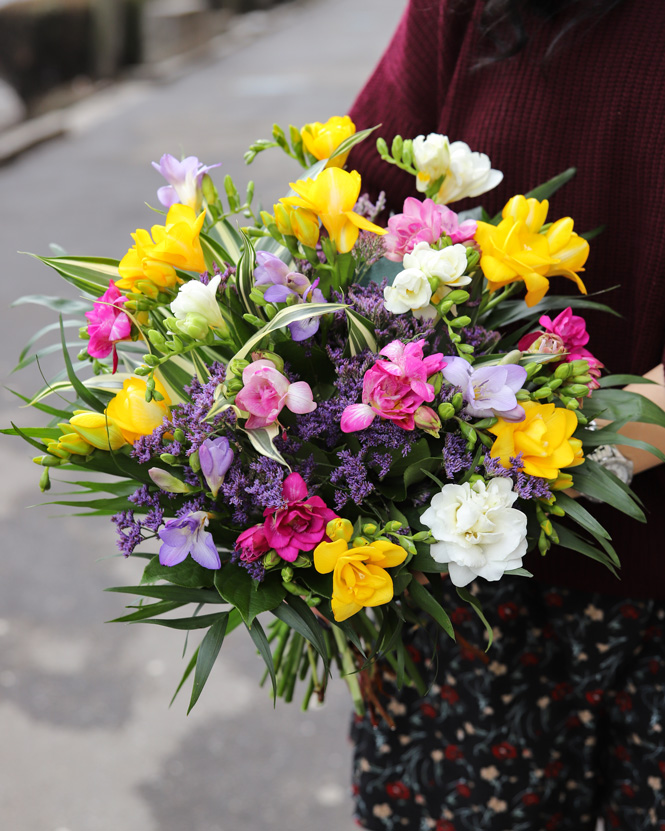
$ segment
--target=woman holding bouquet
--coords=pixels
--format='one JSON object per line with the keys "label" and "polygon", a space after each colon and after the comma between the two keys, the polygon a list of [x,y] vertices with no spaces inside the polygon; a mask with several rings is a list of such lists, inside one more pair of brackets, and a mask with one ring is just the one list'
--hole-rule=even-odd
{"label": "woman holding bouquet", "polygon": [[[535,551],[525,562],[535,579],[478,583],[478,596],[495,629],[494,645],[485,655],[481,629],[451,591],[448,603],[462,646],[442,637],[435,655],[428,631],[415,632],[410,652],[430,684],[424,699],[411,689],[396,690],[388,675],[382,679],[385,708],[396,728],[372,724],[369,716],[355,722],[357,822],[367,829],[530,831],[592,831],[601,815],[608,829],[665,829],[664,663],[661,640],[665,621],[665,570],[659,514],[665,487],[665,468],[647,452],[622,446],[620,455],[604,462],[627,481],[632,473],[649,522],[642,525],[603,505],[597,515],[622,560],[621,581],[596,562],[559,548],[542,558]],[[359,130],[380,123],[382,137],[444,134],[488,155],[506,181],[482,199],[491,216],[502,207],[511,192],[523,192],[573,166],[579,171],[562,198],[578,227],[586,231],[606,226],[594,243],[584,280],[590,293],[615,287],[607,300],[623,317],[585,313],[593,350],[613,372],[645,376],[656,384],[629,386],[665,408],[662,361],[665,344],[665,169],[661,160],[665,55],[657,33],[665,28],[665,7],[632,0],[486,0],[411,0],[392,43],[350,112]],[[358,169],[371,196],[383,190],[398,198],[388,207],[400,212],[403,198],[416,195],[412,177],[384,164],[367,141],[354,148],[348,167]],[[665,449],[661,428],[632,424],[622,432]],[[453,205],[457,212],[472,206],[464,200]]]}

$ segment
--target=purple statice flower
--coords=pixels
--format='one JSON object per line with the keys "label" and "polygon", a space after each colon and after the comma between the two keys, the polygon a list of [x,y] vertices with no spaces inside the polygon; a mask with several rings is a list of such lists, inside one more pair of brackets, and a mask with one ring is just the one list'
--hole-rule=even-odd
{"label": "purple statice flower", "polygon": [[466,403],[463,412],[468,415],[480,418],[500,417],[507,421],[522,421],[525,416],[523,408],[518,403],[514,393],[520,390],[527,376],[525,367],[513,364],[486,366],[476,369],[464,358],[453,356],[446,356],[442,372],[444,379],[461,390]]}
{"label": "purple statice flower", "polygon": [[[395,340],[406,342],[413,340],[426,339],[434,351],[449,351],[450,347],[449,341],[442,345],[436,344],[431,340],[435,330],[432,321],[420,320],[411,315],[395,315],[385,310],[383,291],[388,282],[384,280],[380,283],[371,282],[366,286],[351,285],[347,290],[346,295],[334,291],[332,299],[336,302],[348,303],[353,310],[370,321],[375,331],[379,348]],[[346,313],[342,312],[337,314],[328,340],[332,344],[335,337],[340,348],[346,343],[347,335]]]}
{"label": "purple statice flower", "polygon": [[226,436],[221,436],[214,438],[208,438],[199,446],[199,459],[202,473],[214,498],[215,498],[234,457],[234,453]]}
{"label": "purple statice flower", "polygon": [[376,452],[369,457],[368,461],[375,469],[380,479],[384,478],[389,474],[393,459],[392,455],[389,453],[380,453]]}
{"label": "purple statice flower", "polygon": [[[290,271],[289,267],[278,257],[268,252],[258,251],[256,255],[258,264],[254,272],[255,285],[262,286],[268,286],[263,295],[266,301],[272,303],[284,303],[288,301],[300,304],[308,302],[325,303],[326,299],[318,288],[318,279],[311,283],[306,276],[297,272]],[[301,321],[297,321],[288,325],[293,341],[301,341],[308,339],[318,331],[320,323],[319,317],[313,317]]]}
{"label": "purple statice flower", "polygon": [[363,273],[384,256],[385,248],[383,237],[373,232],[365,231],[361,230],[353,251],[356,261],[362,263]]}
{"label": "purple statice flower", "polygon": [[379,215],[386,209],[386,195],[384,191],[380,191],[376,203],[372,203],[367,193],[362,194],[359,198],[354,208],[354,212],[368,219],[369,221],[374,222]]}
{"label": "purple statice flower", "polygon": [[183,562],[189,553],[194,560],[205,568],[216,569],[221,568],[221,561],[210,532],[204,530],[208,523],[209,518],[207,512],[197,511],[179,518],[167,520],[165,527],[159,531],[159,536],[162,542],[159,552],[159,560],[161,565],[172,567]]}
{"label": "purple statice flower", "polygon": [[357,454],[351,451],[343,450],[336,454],[340,462],[330,475],[330,481],[335,484],[343,483],[344,487],[336,489],[334,510],[340,511],[349,500],[359,506],[375,489],[373,484],[369,481],[367,467],[363,459]]}
{"label": "purple statice flower", "polygon": [[479,325],[464,327],[460,332],[463,342],[473,347],[476,354],[484,354],[492,351],[500,339],[500,333],[485,328]]}
{"label": "purple statice flower", "polygon": [[545,479],[524,473],[521,453],[514,457],[510,457],[510,467],[504,467],[498,458],[492,458],[488,451],[483,459],[483,464],[488,475],[492,477],[498,477],[511,478],[513,482],[513,489],[521,499],[530,500],[541,498],[548,499],[552,496],[549,484]]}
{"label": "purple statice flower", "polygon": [[242,551],[239,549],[235,549],[231,555],[230,562],[238,565],[246,569],[252,578],[258,582],[261,582],[265,577],[265,568],[261,560],[248,560],[242,558]]}
{"label": "purple statice flower", "polygon": [[134,550],[144,539],[143,535],[141,531],[142,525],[140,521],[135,520],[133,511],[120,511],[112,517],[112,521],[116,526],[118,536],[117,543],[118,548],[125,557],[130,556]]}
{"label": "purple statice flower", "polygon": [[261,455],[246,465],[241,458],[235,458],[225,477],[220,489],[224,502],[233,509],[232,518],[234,523],[241,525],[248,525],[251,517],[262,514],[264,509],[279,507],[282,503],[282,483],[287,469],[275,461]]}
{"label": "purple statice flower", "polygon": [[466,448],[467,440],[459,434],[455,433],[447,433],[445,438],[443,452],[443,459],[445,472],[447,479],[453,481],[455,474],[462,471],[466,471],[471,467],[473,460],[473,456]]}
{"label": "purple statice flower", "polygon": [[201,208],[202,196],[201,186],[203,177],[209,170],[218,167],[221,163],[208,166],[202,165],[196,156],[190,156],[180,161],[170,154],[163,154],[159,163],[152,162],[152,166],[164,177],[169,184],[158,189],[157,195],[161,204],[167,208],[179,202],[197,211]]}

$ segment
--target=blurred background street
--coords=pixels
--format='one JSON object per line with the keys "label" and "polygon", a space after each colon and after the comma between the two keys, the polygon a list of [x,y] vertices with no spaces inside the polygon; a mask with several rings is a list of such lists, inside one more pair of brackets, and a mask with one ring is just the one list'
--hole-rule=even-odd
{"label": "blurred background street", "polygon": [[[343,682],[332,684],[325,707],[301,714],[298,702],[273,708],[268,692],[257,685],[264,669],[244,631],[230,635],[195,711],[187,718],[188,688],[169,710],[169,702],[184,668],[182,635],[167,629],[104,623],[124,613],[122,595],[103,593],[106,586],[138,583],[142,563],[116,557],[113,526],[103,518],[74,519],[57,507],[25,508],[42,500],[37,485],[41,470],[31,463],[31,449],[19,440],[1,437],[0,511],[3,523],[0,596],[0,827],[17,831],[255,831],[342,831],[353,828],[349,793],[350,749],[346,738],[351,704]],[[1,372],[0,423],[37,423],[6,387],[28,394],[42,384],[35,367],[12,376],[21,349],[35,329],[55,319],[45,308],[10,303],[24,294],[77,295],[56,274],[18,250],[48,255],[51,242],[74,254],[122,257],[132,242],[130,232],[155,222],[146,202],[157,206],[156,189],[164,183],[149,163],[166,153],[198,156],[204,164],[224,163],[213,175],[219,185],[229,172],[242,191],[251,177],[266,207],[282,195],[300,168],[277,150],[267,152],[246,169],[241,155],[253,139],[269,138],[273,122],[299,125],[345,112],[390,39],[406,0],[300,0],[239,16],[228,13],[208,43],[190,27],[187,58],[169,52],[157,28],[151,58],[142,69],[104,86],[80,78],[62,92],[63,100],[18,99],[5,87],[5,125],[18,129],[25,113],[51,118],[44,132],[59,136],[0,166]]]}

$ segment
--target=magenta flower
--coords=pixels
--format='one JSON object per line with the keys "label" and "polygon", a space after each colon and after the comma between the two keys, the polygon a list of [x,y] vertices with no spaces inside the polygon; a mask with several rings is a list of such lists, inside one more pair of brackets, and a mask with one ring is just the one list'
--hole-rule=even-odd
{"label": "magenta flower", "polygon": [[236,540],[235,547],[239,554],[240,561],[246,563],[254,563],[270,550],[271,545],[267,542],[264,525],[256,525],[240,534]]}
{"label": "magenta flower", "polygon": [[265,427],[275,422],[284,407],[297,414],[311,413],[316,407],[310,386],[307,382],[290,383],[286,377],[280,372],[270,360],[263,359],[254,362],[244,369],[242,378],[244,387],[236,396],[235,402],[238,407],[250,414],[244,426],[248,429],[255,429]]}
{"label": "magenta flower", "polygon": [[423,340],[404,345],[399,341],[393,341],[379,352],[389,360],[380,360],[366,372],[363,381],[362,403],[347,406],[342,414],[340,425],[342,431],[346,433],[364,429],[370,425],[376,416],[393,421],[405,430],[413,430],[415,426],[414,415],[424,402],[431,402],[435,396],[434,386],[426,381],[446,365],[441,352],[423,358]]}
{"label": "magenta flower", "polygon": [[158,534],[162,542],[159,552],[159,561],[162,566],[174,566],[184,561],[189,553],[197,563],[206,568],[218,570],[221,566],[221,561],[211,534],[204,530],[208,523],[208,514],[203,511],[197,511],[183,517],[167,520],[164,528],[159,530]]}
{"label": "magenta flower", "polygon": [[89,355],[94,358],[104,358],[113,352],[113,373],[117,371],[118,359],[115,343],[129,339],[131,334],[131,320],[121,308],[126,299],[111,280],[108,289],[93,305],[93,309],[85,314],[89,322],[87,330],[90,337],[87,349]]}
{"label": "magenta flower", "polygon": [[201,208],[202,196],[201,185],[203,177],[209,170],[218,167],[221,163],[208,166],[201,165],[197,157],[190,156],[180,161],[170,154],[164,154],[161,158],[159,163],[152,162],[152,166],[168,181],[168,185],[158,189],[157,195],[159,200],[164,207],[168,208],[172,205],[179,202],[190,207],[197,212]]}
{"label": "magenta flower", "polygon": [[[562,362],[570,362],[580,359],[589,362],[589,374],[593,375],[593,380],[588,383],[589,391],[600,387],[596,380],[600,375],[600,371],[604,366],[594,355],[585,348],[589,340],[585,320],[580,316],[574,315],[570,306],[552,320],[549,316],[544,315],[539,318],[539,323],[544,327],[544,331],[539,331],[527,334],[518,342],[518,347],[521,351],[556,352],[567,352],[562,358]],[[553,344],[561,345],[559,349],[552,348]]]}
{"label": "magenta flower", "polygon": [[478,224],[473,220],[466,220],[460,224],[457,214],[445,206],[436,204],[433,200],[427,198],[424,202],[409,196],[404,203],[404,213],[395,215],[388,220],[388,232],[383,239],[386,250],[386,258],[396,262],[401,262],[405,254],[411,253],[416,244],[420,242],[435,243],[445,234],[451,238],[452,243],[460,243],[473,238]]}
{"label": "magenta flower", "polygon": [[213,496],[215,499],[234,457],[233,451],[230,447],[228,438],[223,437],[209,438],[202,443],[198,451],[201,470]]}
{"label": "magenta flower", "polygon": [[517,422],[523,420],[525,416],[524,408],[518,404],[515,393],[520,390],[527,376],[526,368],[513,364],[482,367],[476,369],[462,357],[445,357],[446,365],[442,371],[444,378],[450,383],[461,390],[465,402],[464,413],[480,418],[499,417],[507,421]]}
{"label": "magenta flower", "polygon": [[267,508],[264,512],[265,521],[263,527],[267,544],[283,559],[289,562],[295,561],[301,551],[306,552],[313,550],[325,537],[327,523],[338,516],[317,496],[308,497],[307,486],[299,473],[292,473],[284,480],[282,491],[284,506],[277,508]]}

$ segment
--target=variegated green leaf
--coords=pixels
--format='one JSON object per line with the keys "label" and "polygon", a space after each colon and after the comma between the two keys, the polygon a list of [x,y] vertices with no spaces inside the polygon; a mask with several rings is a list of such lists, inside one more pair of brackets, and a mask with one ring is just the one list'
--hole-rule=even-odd
{"label": "variegated green leaf", "polygon": [[240,300],[244,308],[245,312],[265,319],[265,315],[262,308],[256,305],[250,298],[250,294],[254,284],[254,271],[256,259],[255,250],[250,240],[246,234],[242,231],[243,241],[243,251],[238,266],[236,277],[236,286]]}
{"label": "variegated green leaf", "polygon": [[310,318],[338,312],[348,308],[346,304],[338,303],[305,303],[295,306],[287,307],[279,311],[271,321],[267,322],[265,326],[249,339],[233,357],[239,360],[243,359],[270,333],[286,327],[292,323]]}
{"label": "variegated green leaf", "polygon": [[96,297],[100,296],[108,289],[110,281],[117,281],[120,277],[118,270],[118,261],[113,259],[90,257],[43,257],[36,255],[30,255],[53,268],[67,281],[86,293]]}
{"label": "variegated green leaf", "polygon": [[377,343],[374,328],[369,320],[359,314],[351,309],[347,309],[347,317],[349,337],[348,344],[348,349],[351,356],[357,355],[366,348],[373,352],[377,352]]}
{"label": "variegated green leaf", "polygon": [[332,159],[350,151],[351,148],[366,138],[381,125],[376,125],[376,126],[357,132],[350,136],[342,142],[340,144],[330,156],[329,158]]}

